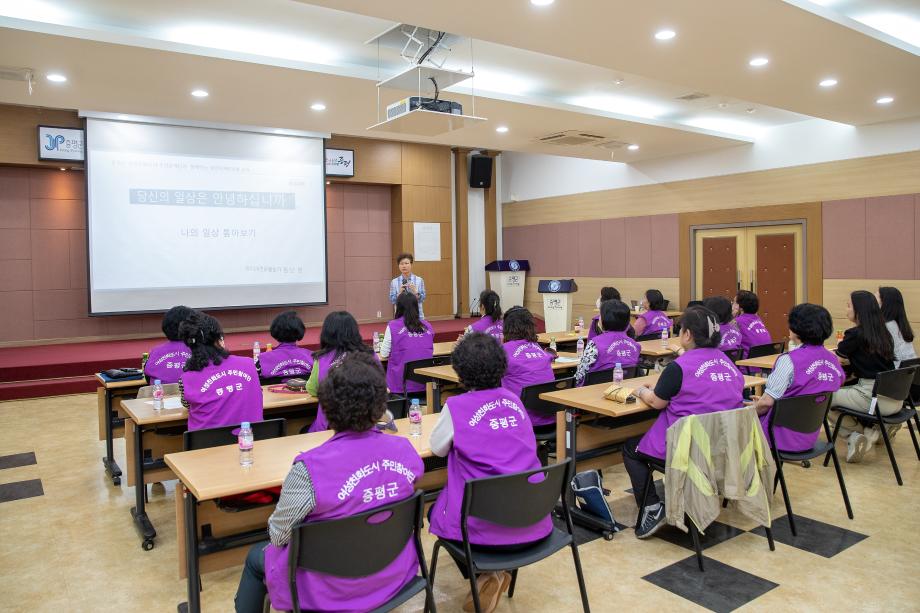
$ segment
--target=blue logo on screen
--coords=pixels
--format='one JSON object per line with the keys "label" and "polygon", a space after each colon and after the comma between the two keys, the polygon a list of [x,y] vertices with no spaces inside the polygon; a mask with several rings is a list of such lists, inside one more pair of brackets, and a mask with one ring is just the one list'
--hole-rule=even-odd
{"label": "blue logo on screen", "polygon": [[45,136],[48,142],[44,147],[47,151],[53,151],[58,150],[60,145],[64,143],[66,139],[63,135],[56,135],[46,134]]}
{"label": "blue logo on screen", "polygon": [[557,292],[561,289],[561,285],[560,281],[556,280],[554,280],[549,283],[549,288],[551,292]]}

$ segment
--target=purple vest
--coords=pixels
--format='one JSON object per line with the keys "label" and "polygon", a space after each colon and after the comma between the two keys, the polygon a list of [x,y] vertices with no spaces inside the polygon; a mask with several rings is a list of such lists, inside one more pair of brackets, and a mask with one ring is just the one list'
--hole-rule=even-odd
{"label": "purple vest", "polygon": [[230,355],[218,365],[210,364],[200,371],[184,371],[181,377],[185,399],[188,403],[188,426],[188,431],[240,424],[245,421],[254,422],[263,421],[263,397],[257,371],[251,358]]}
{"label": "purple vest", "polygon": [[[461,512],[465,483],[471,479],[495,476],[535,469],[540,466],[536,453],[536,441],[529,417],[514,394],[501,388],[470,392],[449,398],[448,405],[454,431],[452,447],[448,455],[448,480],[430,512],[430,533],[448,539],[462,541],[461,524]],[[491,546],[529,543],[546,537],[552,529],[551,517],[547,516],[535,524],[521,528],[508,527],[472,518],[468,520],[469,539],[472,544]]]}
{"label": "purple vest", "polygon": [[736,317],[735,322],[739,329],[741,334],[741,340],[740,345],[743,350],[743,354],[746,358],[751,347],[770,343],[772,340],[770,333],[765,327],[760,317],[755,314],[748,314],[742,313]]}
{"label": "purple vest", "polygon": [[300,348],[294,343],[281,343],[271,351],[260,354],[259,361],[261,369],[261,376],[265,378],[276,377],[300,377],[309,376],[313,363],[312,352],[304,348]]}
{"label": "purple vest", "polygon": [[[308,470],[314,489],[316,506],[306,519],[312,522],[348,517],[408,498],[414,491],[414,485],[423,473],[423,464],[411,443],[405,438],[387,435],[373,429],[367,432],[340,432],[318,447],[298,455],[294,462],[302,462]],[[411,536],[401,553],[381,571],[369,576],[352,578],[336,577],[327,574],[298,570],[296,580],[299,603],[304,610],[331,611],[366,611],[376,608],[391,598],[418,574],[418,559]],[[269,545],[265,551],[265,578],[273,608],[286,611],[292,610],[288,574],[288,547]]]}
{"label": "purple vest", "polygon": [[408,362],[433,357],[433,344],[434,334],[432,326],[426,321],[421,322],[424,329],[421,333],[410,332],[406,327],[403,318],[391,320],[388,324],[391,343],[390,353],[387,364],[386,379],[390,392],[400,394],[404,392],[417,392],[425,390],[425,385],[407,380],[404,391],[403,387],[404,364]]}
{"label": "purple vest", "polygon": [[642,438],[638,446],[638,451],[651,456],[664,459],[666,455],[666,430],[682,417],[693,414],[704,414],[742,407],[743,376],[721,350],[713,348],[699,348],[687,352],[674,361],[682,370],[682,383],[680,391],[671,399],[667,407],[661,411],[655,423]]}
{"label": "purple vest", "polygon": [[589,372],[615,368],[617,362],[624,368],[635,366],[640,361],[641,346],[624,332],[604,332],[593,339],[598,352],[596,361],[590,368]]}
{"label": "purple vest", "polygon": [[[502,380],[502,387],[512,394],[519,400],[522,389],[527,386],[551,381],[555,378],[552,368],[553,356],[538,344],[523,340],[508,341],[503,345],[507,359],[507,369]],[[551,416],[531,414],[530,418],[534,425],[544,425],[555,423],[555,418]]]}
{"label": "purple vest", "polygon": [[[314,368],[318,368],[318,381],[320,382],[324,379],[330,368],[339,362],[346,354],[339,354],[336,352],[329,352],[314,361]],[[307,431],[310,432],[322,431],[328,429],[328,423],[323,412],[321,405],[318,404],[316,418]],[[379,362],[379,358],[375,352],[374,357]]]}
{"label": "purple vest", "polygon": [[720,324],[720,329],[721,339],[719,349],[723,351],[737,349],[741,344],[741,334],[734,322],[730,322],[726,324]]}
{"label": "purple vest", "polygon": [[588,328],[587,340],[591,340],[597,336],[598,336],[599,324],[600,315],[596,315],[592,317],[592,318]]}
{"label": "purple vest", "polygon": [[664,312],[660,311],[649,310],[638,317],[645,320],[646,326],[642,333],[642,336],[654,333],[659,333],[663,330],[670,330],[673,324],[671,320]]}
{"label": "purple vest", "polygon": [[[804,345],[787,354],[793,365],[793,377],[784,394],[784,398],[825,392],[832,393],[840,388],[845,377],[837,356],[820,345]],[[813,433],[800,433],[776,426],[773,430],[778,449],[791,452],[812,450],[820,432],[820,428]],[[764,432],[767,433],[771,410],[760,417]]]}
{"label": "purple vest", "polygon": [[503,320],[494,321],[491,316],[485,315],[469,326],[473,332],[481,332],[493,336],[499,343],[503,342]]}
{"label": "purple vest", "polygon": [[151,384],[158,378],[163,384],[176,383],[180,380],[186,362],[191,356],[191,352],[184,342],[178,341],[168,341],[150,349],[149,358],[144,368],[144,372]]}

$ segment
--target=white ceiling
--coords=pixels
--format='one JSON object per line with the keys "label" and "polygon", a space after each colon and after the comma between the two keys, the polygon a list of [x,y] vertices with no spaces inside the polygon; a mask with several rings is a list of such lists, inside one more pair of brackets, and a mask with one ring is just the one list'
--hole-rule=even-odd
{"label": "white ceiling", "polygon": [[[375,82],[406,66],[395,52],[362,43],[401,20],[474,37],[476,114],[490,119],[484,124],[420,141],[611,160],[611,151],[597,147],[561,147],[536,144],[536,137],[563,130],[588,131],[641,147],[637,152],[616,151],[612,159],[626,162],[746,144],[773,127],[818,117],[858,124],[920,115],[920,58],[901,48],[837,22],[857,23],[848,17],[828,18],[826,7],[797,8],[810,0],[739,2],[735,0],[695,0],[690,4],[656,0],[559,0],[552,6],[537,9],[527,0],[467,0],[460,11],[455,3],[337,0],[215,0],[143,2],[139,0],[0,0],[0,25],[13,29],[0,31],[0,64],[67,73],[69,82],[56,86],[41,80],[30,97],[22,84],[0,80],[0,102],[201,119],[367,136],[366,128],[377,121]],[[462,39],[451,52],[446,67],[470,69],[469,39]],[[771,64],[757,71],[746,64],[753,52],[769,55]],[[444,96],[462,101],[470,112],[469,87],[460,86]],[[664,44],[651,36],[661,27],[672,27],[679,35]],[[832,91],[819,88],[816,81],[830,75],[841,81]],[[189,98],[188,90],[205,86],[212,95],[203,101]],[[323,114],[308,111],[309,104],[321,98],[328,108]],[[880,95],[893,95],[896,102],[883,108],[873,102]],[[707,97],[687,103],[676,98],[701,91]],[[878,0],[895,12],[905,0]],[[497,125],[509,125],[508,134],[495,134]],[[858,0],[835,0],[855,6]]]}

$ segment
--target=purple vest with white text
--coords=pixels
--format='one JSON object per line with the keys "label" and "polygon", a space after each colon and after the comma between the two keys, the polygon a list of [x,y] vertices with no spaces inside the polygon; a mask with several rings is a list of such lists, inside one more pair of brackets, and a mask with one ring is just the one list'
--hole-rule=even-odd
{"label": "purple vest with white text", "polygon": [[720,324],[720,330],[721,338],[719,346],[719,349],[723,351],[737,349],[741,344],[741,334],[734,322],[730,322],[726,324]]}
{"label": "purple vest with white text", "polygon": [[[311,522],[347,517],[408,498],[413,494],[415,484],[423,473],[423,463],[411,443],[405,438],[388,435],[373,429],[366,432],[340,432],[318,447],[298,455],[294,462],[302,462],[310,474],[315,496],[315,509],[305,518]],[[296,581],[299,603],[304,610],[329,611],[365,611],[374,609],[390,599],[417,575],[419,566],[413,540],[411,535],[401,553],[382,570],[369,576],[348,578],[301,570],[297,571]],[[292,610],[288,574],[288,548],[269,545],[265,551],[265,580],[274,610]]]}
{"label": "purple vest with white text", "polygon": [[770,343],[772,339],[769,332],[758,315],[742,313],[736,317],[735,322],[738,327],[741,334],[741,341],[740,345],[743,350],[743,355],[747,356],[751,347]]}
{"label": "purple vest with white text", "polygon": [[424,331],[420,333],[411,332],[407,329],[403,317],[389,321],[388,326],[390,334],[391,348],[387,363],[386,378],[388,389],[393,393],[414,392],[425,391],[425,385],[411,381],[406,381],[405,391],[403,387],[404,364],[408,362],[432,357],[434,333],[431,325],[426,321],[421,321]]}
{"label": "purple vest with white text", "polygon": [[[784,398],[825,392],[832,393],[839,389],[845,379],[838,357],[820,345],[803,345],[787,354],[793,365],[793,380],[784,393]],[[780,450],[792,452],[812,450],[820,432],[820,428],[813,433],[800,433],[780,427],[774,427],[774,434],[777,446]],[[772,410],[760,417],[764,433],[768,433],[769,420]]]}
{"label": "purple vest with white text", "polygon": [[[540,464],[536,454],[536,442],[530,419],[515,395],[501,388],[470,392],[449,398],[448,405],[454,431],[452,447],[448,455],[448,480],[430,512],[430,533],[448,539],[461,541],[461,511],[465,484],[468,480],[514,473],[538,468]],[[472,544],[493,546],[529,543],[546,537],[553,528],[548,515],[534,525],[523,527],[508,527],[473,518],[468,518],[468,534]]]}
{"label": "purple vest with white text", "polygon": [[263,420],[263,397],[257,371],[251,358],[230,355],[218,365],[210,364],[200,371],[186,371],[182,373],[183,392],[188,405],[188,423],[187,427],[189,431],[240,424],[245,421],[254,422]]}
{"label": "purple vest with white text", "polygon": [[597,371],[615,368],[617,362],[624,368],[635,366],[640,361],[641,346],[624,332],[615,332],[606,332],[596,336],[593,340],[598,352],[596,361],[591,367],[589,372]]}
{"label": "purple vest with white text", "polygon": [[491,316],[485,315],[469,326],[473,332],[481,332],[493,336],[500,344],[503,340],[503,320],[494,321]]}
{"label": "purple vest with white text", "polygon": [[[523,340],[515,340],[503,344],[507,359],[507,369],[502,380],[502,387],[520,399],[522,389],[528,386],[551,381],[555,378],[552,368],[553,356],[538,344]],[[534,425],[545,425],[556,422],[554,416],[530,414],[530,418]]]}
{"label": "purple vest with white text", "polygon": [[148,360],[144,368],[144,372],[151,384],[158,378],[163,384],[176,383],[180,380],[186,362],[191,356],[191,351],[183,341],[168,341],[150,349]]}
{"label": "purple vest with white text", "polygon": [[642,336],[654,333],[659,333],[663,330],[670,330],[672,327],[672,321],[664,312],[660,311],[649,310],[638,317],[645,320],[646,326],[642,333]]}
{"label": "purple vest with white text", "polygon": [[309,376],[313,363],[312,352],[307,349],[298,347],[295,343],[281,343],[271,351],[260,354],[259,361],[262,378],[279,377],[304,377]]}
{"label": "purple vest with white text", "polygon": [[638,446],[639,451],[648,455],[662,459],[666,457],[666,430],[682,417],[693,414],[699,415],[742,407],[743,376],[721,350],[713,348],[698,348],[686,352],[674,361],[682,370],[682,383],[680,391],[671,398],[667,407],[661,411],[654,424],[642,438]]}

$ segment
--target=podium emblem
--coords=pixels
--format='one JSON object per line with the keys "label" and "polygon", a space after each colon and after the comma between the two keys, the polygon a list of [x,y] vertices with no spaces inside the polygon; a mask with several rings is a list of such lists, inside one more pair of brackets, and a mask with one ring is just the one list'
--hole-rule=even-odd
{"label": "podium emblem", "polygon": [[549,284],[549,290],[554,293],[559,291],[561,288],[561,282],[557,280],[552,280]]}
{"label": "podium emblem", "polygon": [[515,272],[520,270],[520,265],[518,261],[516,260],[510,260],[509,263],[509,267],[511,271],[515,271]]}

